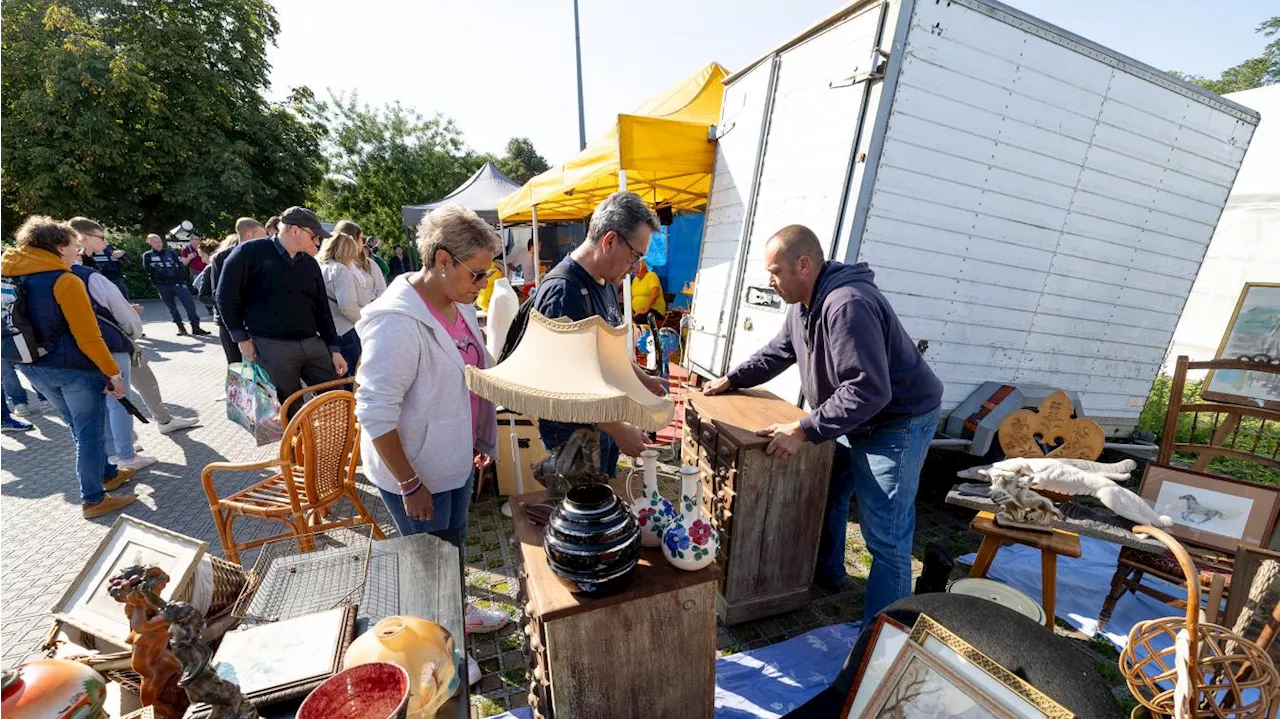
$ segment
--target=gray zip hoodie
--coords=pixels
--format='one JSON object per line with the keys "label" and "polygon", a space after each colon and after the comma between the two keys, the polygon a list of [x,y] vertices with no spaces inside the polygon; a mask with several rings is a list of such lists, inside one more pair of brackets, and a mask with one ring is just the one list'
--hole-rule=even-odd
{"label": "gray zip hoodie", "polygon": [[887,300],[874,284],[874,274],[865,262],[851,265],[828,260],[821,269],[811,302],[788,306],[785,325],[772,341],[727,375],[735,390],[766,383],[794,363],[799,367],[804,397],[813,410],[799,422],[808,440],[817,443],[848,434],[864,434],[887,422],[923,415],[941,406],[942,386],[899,321]]}

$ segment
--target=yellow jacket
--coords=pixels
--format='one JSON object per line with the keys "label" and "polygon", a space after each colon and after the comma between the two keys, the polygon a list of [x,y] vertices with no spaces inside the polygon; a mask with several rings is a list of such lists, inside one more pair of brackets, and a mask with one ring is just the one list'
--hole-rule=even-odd
{"label": "yellow jacket", "polygon": [[121,371],[102,337],[89,297],[86,284],[72,273],[59,256],[42,249],[23,247],[4,253],[0,260],[0,274],[7,276],[20,276],[55,270],[68,270],[54,283],[53,294],[78,348],[108,377],[119,375]]}

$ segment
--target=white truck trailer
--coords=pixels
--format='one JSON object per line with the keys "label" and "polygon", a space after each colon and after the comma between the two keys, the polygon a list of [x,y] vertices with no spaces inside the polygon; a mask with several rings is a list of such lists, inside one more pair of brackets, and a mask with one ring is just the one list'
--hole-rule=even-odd
{"label": "white truck trailer", "polygon": [[[990,383],[1025,388],[1028,399],[1047,386],[1067,390],[1110,437],[1127,436],[1137,421],[1255,128],[1258,113],[992,0],[866,0],[852,4],[727,78],[686,353],[688,367],[703,376],[719,377],[771,339],[783,324],[784,304],[769,287],[761,256],[766,239],[786,224],[801,223],[817,232],[832,259],[869,262],[880,287],[944,384],[944,416]],[[794,367],[766,386],[784,398],[800,401],[799,378]]]}

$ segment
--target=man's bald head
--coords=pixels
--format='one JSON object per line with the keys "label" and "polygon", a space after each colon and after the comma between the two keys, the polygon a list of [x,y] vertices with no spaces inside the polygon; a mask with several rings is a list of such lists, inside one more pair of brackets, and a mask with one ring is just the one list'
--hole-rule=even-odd
{"label": "man's bald head", "polygon": [[268,233],[264,225],[256,219],[248,217],[242,217],[237,220],[235,227],[236,234],[241,242],[245,241],[267,237]]}
{"label": "man's bald head", "polygon": [[825,261],[825,253],[816,235],[808,227],[798,224],[794,224],[785,227],[777,232],[770,238],[769,243],[775,246],[781,258],[794,265],[796,261],[802,257],[807,257],[815,264],[820,266]]}
{"label": "man's bald head", "polygon": [[770,287],[788,304],[807,303],[811,297],[825,259],[825,253],[816,235],[807,227],[800,225],[789,225],[776,232],[765,245],[764,258],[766,268],[770,278]]}

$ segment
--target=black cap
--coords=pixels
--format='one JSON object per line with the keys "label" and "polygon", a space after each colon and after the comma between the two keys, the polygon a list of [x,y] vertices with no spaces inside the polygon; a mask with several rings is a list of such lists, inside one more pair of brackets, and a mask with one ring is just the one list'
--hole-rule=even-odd
{"label": "black cap", "polygon": [[284,211],[280,217],[280,223],[304,228],[312,231],[320,239],[330,238],[330,233],[324,229],[318,217],[312,210],[298,206],[293,206]]}

